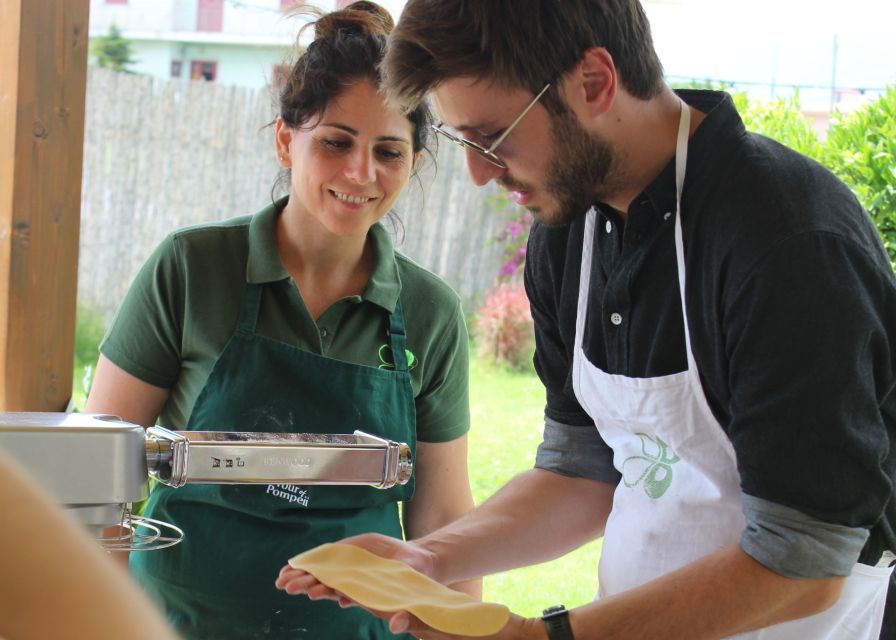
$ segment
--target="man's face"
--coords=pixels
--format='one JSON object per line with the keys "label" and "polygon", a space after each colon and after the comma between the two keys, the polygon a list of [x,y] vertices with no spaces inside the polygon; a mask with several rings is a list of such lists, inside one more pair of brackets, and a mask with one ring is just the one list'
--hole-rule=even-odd
{"label": "man's face", "polygon": [[[523,118],[495,151],[508,169],[498,167],[471,151],[466,151],[467,166],[474,183],[481,186],[494,179],[508,192],[510,199],[531,211],[538,221],[551,225],[563,224],[586,212],[595,200],[602,200],[614,193],[619,183],[616,156],[610,144],[585,130],[571,111],[552,116],[541,104],[536,104]],[[455,78],[442,83],[434,92],[433,97],[439,115],[447,127],[487,149],[520,114],[535,96],[522,89],[505,89],[481,80]]]}

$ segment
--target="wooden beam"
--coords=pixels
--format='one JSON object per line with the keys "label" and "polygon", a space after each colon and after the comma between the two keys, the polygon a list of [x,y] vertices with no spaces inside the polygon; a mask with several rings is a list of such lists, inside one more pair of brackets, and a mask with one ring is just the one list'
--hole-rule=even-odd
{"label": "wooden beam", "polygon": [[0,5],[0,411],[56,411],[65,409],[71,395],[73,362],[87,60],[89,0],[1,0]]}

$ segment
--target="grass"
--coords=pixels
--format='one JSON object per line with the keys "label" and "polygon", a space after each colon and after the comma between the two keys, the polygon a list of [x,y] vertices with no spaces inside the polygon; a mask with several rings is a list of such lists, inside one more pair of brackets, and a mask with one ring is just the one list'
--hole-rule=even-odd
{"label": "grass", "polygon": [[[472,428],[470,434],[470,460],[471,482],[476,504],[480,504],[516,474],[532,468],[537,447],[541,440],[543,424],[544,389],[534,372],[515,372],[490,366],[474,355],[471,361],[471,394]],[[600,541],[595,541],[554,561],[486,577],[484,584],[484,599],[508,605],[516,613],[526,616],[541,615],[543,608],[562,602],[567,608],[589,603],[596,593]]]}

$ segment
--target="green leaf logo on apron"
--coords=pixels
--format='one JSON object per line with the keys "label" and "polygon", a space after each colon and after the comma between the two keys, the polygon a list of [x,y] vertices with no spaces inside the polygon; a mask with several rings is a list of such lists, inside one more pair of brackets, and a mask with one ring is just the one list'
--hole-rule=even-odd
{"label": "green leaf logo on apron", "polygon": [[[391,346],[387,344],[383,344],[378,351],[378,357],[380,362],[379,369],[395,369],[393,354]],[[409,350],[405,348],[405,352],[408,365],[408,371],[412,370],[417,366],[418,362],[415,355]]]}
{"label": "green leaf logo on apron", "polygon": [[[652,499],[657,499],[663,496],[671,485],[673,478],[672,465],[681,460],[658,435],[655,439],[644,433],[635,433],[641,440],[642,455],[629,457],[623,463],[622,469],[623,481],[626,487],[633,488],[643,481],[645,493]],[[648,442],[651,447],[648,451]]]}

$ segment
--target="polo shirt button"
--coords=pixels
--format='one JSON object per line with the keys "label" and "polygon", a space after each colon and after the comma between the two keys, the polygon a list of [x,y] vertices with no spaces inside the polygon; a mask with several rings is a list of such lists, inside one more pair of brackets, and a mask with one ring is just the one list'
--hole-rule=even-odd
{"label": "polo shirt button", "polygon": [[615,313],[611,314],[610,319],[612,324],[617,326],[621,324],[623,319],[621,315],[618,313]]}
{"label": "polo shirt button", "polygon": [[325,338],[328,334],[328,332],[326,328],[320,328],[320,336]]}
{"label": "polo shirt button", "polygon": [[611,233],[613,228],[612,225],[611,221],[608,220],[606,223],[605,228],[607,233]]}

